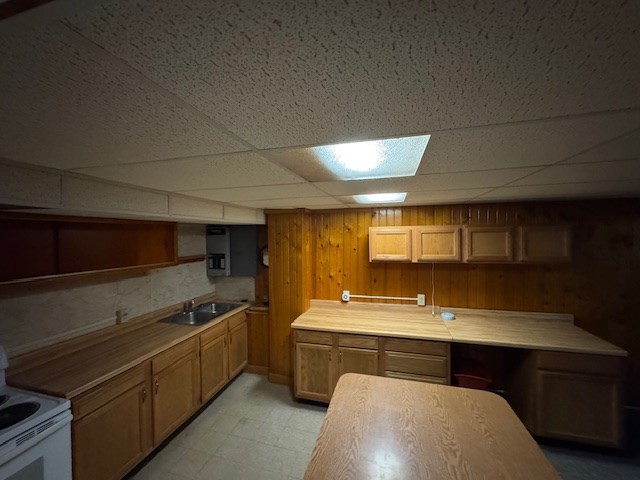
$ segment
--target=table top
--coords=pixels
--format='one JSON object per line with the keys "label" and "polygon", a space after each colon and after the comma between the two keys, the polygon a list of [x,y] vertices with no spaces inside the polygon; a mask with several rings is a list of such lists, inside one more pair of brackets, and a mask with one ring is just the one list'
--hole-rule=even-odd
{"label": "table top", "polygon": [[507,479],[559,479],[559,476],[505,400],[490,392],[374,376],[355,374],[344,374],[337,385],[305,475],[305,480],[328,479],[444,479],[448,478]]}
{"label": "table top", "polygon": [[310,308],[293,322],[292,328],[338,332],[435,340],[462,343],[578,353],[626,356],[626,351],[574,325],[571,314],[487,310],[452,307],[445,309],[456,314],[455,320],[442,320],[439,316],[433,317],[428,307],[419,307],[411,305],[344,302],[324,300],[312,300]]}

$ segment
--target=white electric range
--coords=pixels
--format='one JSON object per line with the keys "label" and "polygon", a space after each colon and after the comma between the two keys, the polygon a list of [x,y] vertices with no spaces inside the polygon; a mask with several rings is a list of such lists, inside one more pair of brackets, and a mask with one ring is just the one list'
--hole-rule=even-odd
{"label": "white electric range", "polygon": [[70,424],[72,418],[69,400],[11,387],[6,385],[4,371],[8,365],[7,358],[4,349],[0,345],[0,480],[72,480]]}

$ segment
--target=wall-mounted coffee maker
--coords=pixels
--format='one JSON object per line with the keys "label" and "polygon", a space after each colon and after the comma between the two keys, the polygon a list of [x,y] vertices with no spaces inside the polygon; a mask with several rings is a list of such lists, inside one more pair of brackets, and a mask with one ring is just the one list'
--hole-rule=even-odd
{"label": "wall-mounted coffee maker", "polygon": [[253,225],[242,225],[222,226],[208,225],[206,230],[207,266],[207,276],[255,276],[257,271],[257,227]]}

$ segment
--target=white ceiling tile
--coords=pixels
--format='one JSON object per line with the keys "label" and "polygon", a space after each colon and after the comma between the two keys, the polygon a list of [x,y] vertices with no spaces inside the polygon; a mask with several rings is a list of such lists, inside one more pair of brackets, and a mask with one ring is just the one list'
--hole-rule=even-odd
{"label": "white ceiling tile", "polygon": [[76,170],[82,173],[98,177],[172,192],[218,188],[285,184],[290,183],[302,183],[303,179],[269,162],[256,153],[247,152],[211,157],[201,157],[195,158],[89,168]]}
{"label": "white ceiling tile", "polygon": [[572,157],[563,162],[568,164],[573,163],[579,163],[596,162],[617,160],[632,159],[640,158],[640,130],[636,130],[611,141],[593,148],[585,152]]}
{"label": "white ceiling tile", "polygon": [[298,184],[293,184],[232,188],[227,188],[200,190],[194,190],[188,191],[189,195],[219,201],[228,202],[270,199],[305,197],[315,197],[325,195],[325,193],[309,183],[302,183]]}
{"label": "white ceiling tile", "polygon": [[536,173],[516,181],[510,186],[527,185],[560,184],[565,183],[594,182],[612,181],[634,179],[640,179],[640,159],[624,161],[578,164],[565,164],[548,167],[543,169]]}
{"label": "white ceiling tile", "polygon": [[637,7],[634,2],[520,2],[476,3],[372,2],[365,0],[310,2],[287,0],[260,2],[176,2],[172,0],[116,1],[68,19],[82,34],[219,121],[236,134],[260,148],[337,142],[535,119],[640,106],[640,57],[633,46],[640,44]]}
{"label": "white ceiling tile", "polygon": [[223,206],[212,202],[190,197],[178,195],[169,195],[169,215],[177,217],[196,217],[208,220],[221,219],[223,218]]}
{"label": "white ceiling tile", "polygon": [[0,145],[0,155],[10,159],[63,169],[85,166],[104,165],[227,152],[248,149],[246,145],[216,129],[204,115],[145,79],[139,74],[97,47],[90,48],[78,35],[59,23],[46,28],[18,36],[0,36]]}
{"label": "white ceiling tile", "polygon": [[475,201],[483,201],[487,200],[496,201],[526,200],[545,199],[571,199],[605,197],[640,197],[640,180],[623,180],[614,182],[597,182],[575,183],[548,185],[539,185],[504,187],[498,188],[478,197]]}
{"label": "white ceiling tile", "polygon": [[413,177],[407,177],[386,179],[364,180],[344,182],[321,182],[315,183],[320,189],[331,195],[346,195],[401,192],[416,192],[421,191],[482,188],[501,186],[534,172],[537,168],[522,168],[456,173],[421,175]]}
{"label": "white ceiling tile", "polygon": [[510,167],[518,167],[553,164],[624,133],[640,127],[640,112],[623,112],[612,114],[606,114],[492,127],[433,133],[418,171],[419,174],[476,170]]}
{"label": "white ceiling tile", "polygon": [[246,201],[234,202],[246,207],[259,208],[324,208],[332,206],[344,206],[343,203],[329,196],[322,197],[298,198],[290,198],[254,201]]}

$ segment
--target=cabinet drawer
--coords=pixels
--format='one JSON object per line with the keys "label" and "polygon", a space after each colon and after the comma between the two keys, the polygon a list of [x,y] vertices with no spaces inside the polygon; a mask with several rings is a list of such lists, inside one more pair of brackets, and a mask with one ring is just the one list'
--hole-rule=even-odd
{"label": "cabinet drawer", "polygon": [[227,319],[229,330],[231,330],[238,326],[246,321],[246,315],[244,311],[243,311],[232,316]]}
{"label": "cabinet drawer", "polygon": [[322,332],[306,330],[296,330],[296,337],[295,335],[296,342],[302,342],[315,344],[332,345],[332,333],[328,332]]}
{"label": "cabinet drawer", "polygon": [[391,352],[386,352],[385,357],[385,370],[395,372],[409,373],[423,375],[441,377],[448,377],[449,373],[448,363],[448,359],[444,357]]}
{"label": "cabinet drawer", "polygon": [[149,364],[145,362],[121,374],[116,377],[101,384],[87,392],[71,399],[74,420],[78,420],[102,406],[108,403],[128,390],[141,383],[146,382],[149,377]]}
{"label": "cabinet drawer", "polygon": [[588,374],[595,374],[611,376],[622,376],[624,357],[558,352],[553,352],[537,351],[537,363],[538,369],[581,373]]}
{"label": "cabinet drawer", "polygon": [[439,377],[433,376],[419,375],[399,372],[385,371],[385,376],[390,378],[394,378],[408,380],[418,381],[428,383],[434,383],[438,384],[449,385],[449,379],[445,377]]}
{"label": "cabinet drawer", "polygon": [[200,345],[203,346],[220,337],[225,335],[227,330],[227,321],[223,320],[205,331],[200,335]]}
{"label": "cabinet drawer", "polygon": [[339,346],[348,347],[371,349],[378,350],[378,338],[373,336],[339,334]]}
{"label": "cabinet drawer", "polygon": [[386,340],[385,350],[389,351],[409,353],[415,353],[444,356],[448,356],[449,352],[449,343],[418,340],[407,340],[403,339],[390,338]]}
{"label": "cabinet drawer", "polygon": [[198,339],[196,336],[177,345],[158,355],[152,359],[152,374],[155,375],[173,364],[183,357],[198,351]]}

